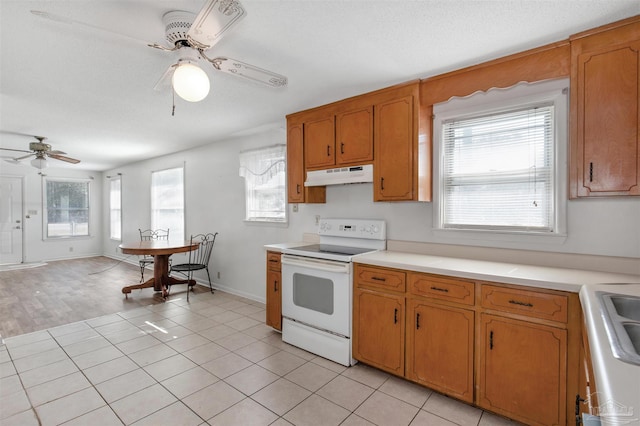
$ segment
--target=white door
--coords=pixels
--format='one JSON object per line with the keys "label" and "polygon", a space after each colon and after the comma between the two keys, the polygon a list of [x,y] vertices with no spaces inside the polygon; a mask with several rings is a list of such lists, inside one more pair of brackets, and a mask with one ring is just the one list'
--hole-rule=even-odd
{"label": "white door", "polygon": [[0,264],[7,264],[22,263],[23,259],[23,234],[22,211],[22,179],[18,177],[6,177],[0,177]]}

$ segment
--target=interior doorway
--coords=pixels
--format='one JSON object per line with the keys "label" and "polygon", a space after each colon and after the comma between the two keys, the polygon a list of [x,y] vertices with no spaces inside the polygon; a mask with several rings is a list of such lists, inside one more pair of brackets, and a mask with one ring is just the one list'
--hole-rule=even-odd
{"label": "interior doorway", "polygon": [[0,218],[0,264],[15,264],[23,262],[23,193],[22,187],[23,183],[22,178],[18,177],[0,176]]}

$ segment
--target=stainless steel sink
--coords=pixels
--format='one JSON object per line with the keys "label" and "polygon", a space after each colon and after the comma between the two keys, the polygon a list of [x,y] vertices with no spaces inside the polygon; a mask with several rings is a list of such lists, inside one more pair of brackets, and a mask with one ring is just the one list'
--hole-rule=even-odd
{"label": "stainless steel sink", "polygon": [[613,293],[597,292],[602,308],[602,313],[607,333],[612,349],[614,356],[624,362],[640,365],[640,297],[617,294]]}
{"label": "stainless steel sink", "polygon": [[611,295],[610,299],[613,304],[618,315],[622,317],[627,318],[634,321],[640,321],[640,298],[631,296]]}

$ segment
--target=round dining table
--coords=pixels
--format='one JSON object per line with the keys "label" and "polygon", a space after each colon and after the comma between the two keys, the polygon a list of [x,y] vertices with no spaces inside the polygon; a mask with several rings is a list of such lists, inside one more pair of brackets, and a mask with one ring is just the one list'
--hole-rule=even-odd
{"label": "round dining table", "polygon": [[123,254],[139,255],[149,255],[154,257],[154,277],[140,284],[122,287],[122,292],[126,297],[132,290],[153,287],[156,292],[162,292],[163,297],[167,298],[169,286],[176,284],[187,284],[189,289],[196,284],[194,280],[182,280],[169,276],[169,258],[172,254],[188,252],[197,249],[199,243],[190,241],[160,240],[153,240],[149,241],[139,241],[119,244],[119,247]]}

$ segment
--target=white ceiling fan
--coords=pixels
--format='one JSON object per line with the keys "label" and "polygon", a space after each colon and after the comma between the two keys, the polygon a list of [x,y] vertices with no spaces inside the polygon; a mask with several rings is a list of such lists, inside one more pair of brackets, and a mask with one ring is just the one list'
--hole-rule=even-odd
{"label": "white ceiling fan", "polygon": [[197,65],[198,59],[203,59],[210,63],[216,70],[226,72],[244,78],[274,87],[282,87],[287,85],[287,77],[235,59],[224,57],[211,58],[205,52],[220,40],[225,34],[235,27],[240,20],[246,16],[246,11],[238,0],[208,0],[204,6],[197,15],[181,11],[169,11],[163,17],[163,22],[165,26],[165,36],[171,47],[155,44],[148,46],[166,51],[178,51],[181,55],[177,62],[169,67],[156,86],[158,90],[163,89],[170,77],[174,89],[179,96],[188,101],[198,101],[207,96],[209,88],[209,82],[206,74]]}
{"label": "white ceiling fan", "polygon": [[4,161],[19,165],[21,161],[33,156],[36,157],[31,160],[31,166],[39,169],[43,169],[47,167],[47,158],[51,158],[69,163],[76,164],[80,162],[80,160],[66,156],[64,151],[52,150],[51,145],[43,142],[48,138],[40,136],[33,136],[38,141],[29,143],[29,150],[24,150],[5,148],[0,147],[2,150],[26,153],[29,154],[18,157],[10,157]]}
{"label": "white ceiling fan", "polygon": [[[196,102],[205,98],[209,91],[210,85],[208,76],[197,63],[204,61],[210,63],[216,70],[224,72],[272,87],[285,87],[288,82],[285,76],[238,60],[226,57],[209,57],[206,52],[228,32],[235,27],[240,20],[246,16],[246,11],[238,0],[208,0],[197,14],[184,11],[170,11],[164,14],[162,19],[165,27],[165,37],[170,46],[153,43],[146,44],[150,47],[169,52],[178,52],[180,58],[166,70],[153,89],[162,90],[170,85],[181,98],[191,102]],[[112,33],[111,30],[42,11],[32,10],[32,14],[47,19],[68,24],[79,24],[90,28]]]}

